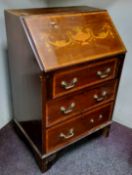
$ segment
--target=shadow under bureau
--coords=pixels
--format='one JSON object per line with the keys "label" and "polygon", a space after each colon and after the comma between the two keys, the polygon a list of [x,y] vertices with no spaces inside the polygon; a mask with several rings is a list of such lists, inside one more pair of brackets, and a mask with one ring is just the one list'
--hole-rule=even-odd
{"label": "shadow under bureau", "polygon": [[22,9],[16,10],[5,10],[5,15],[7,35],[9,59],[9,66],[11,81],[14,120],[15,125],[19,131],[26,139],[29,143],[33,151],[37,161],[42,171],[46,171],[53,160],[58,151],[83,138],[101,129],[108,135],[110,126],[112,122],[112,114],[114,106],[122,68],[126,51],[125,47],[113,24],[111,19],[107,11],[88,7],[67,7],[63,8]]}

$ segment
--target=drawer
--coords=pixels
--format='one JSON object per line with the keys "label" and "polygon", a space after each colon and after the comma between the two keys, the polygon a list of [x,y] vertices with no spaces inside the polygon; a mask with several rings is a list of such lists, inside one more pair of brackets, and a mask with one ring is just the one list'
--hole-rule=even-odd
{"label": "drawer", "polygon": [[102,125],[111,120],[111,114],[113,106],[113,104],[108,104],[104,106],[95,110],[89,113],[85,113],[81,116],[78,117],[78,118],[70,120],[62,124],[60,124],[56,126],[46,130],[47,140],[47,152],[52,151],[65,146],[73,141],[77,140],[83,136],[87,135],[89,131],[96,129]]}
{"label": "drawer", "polygon": [[99,61],[96,63],[92,63],[85,66],[73,68],[68,69],[68,70],[56,72],[53,77],[53,82],[52,86],[53,92],[53,97],[62,96],[60,95],[66,94],[73,91],[89,86],[95,84],[108,80],[115,78],[117,71],[118,58],[113,58],[103,61]]}
{"label": "drawer", "polygon": [[92,89],[88,89],[88,88],[81,90],[78,92],[68,96],[68,95],[65,97],[55,99],[48,101],[46,111],[46,125],[49,126],[57,123],[67,119],[71,117],[76,117],[76,115],[83,111],[89,110],[91,108],[97,107],[97,106],[108,102],[114,99],[116,89],[117,81],[113,80],[112,81],[99,85]]}

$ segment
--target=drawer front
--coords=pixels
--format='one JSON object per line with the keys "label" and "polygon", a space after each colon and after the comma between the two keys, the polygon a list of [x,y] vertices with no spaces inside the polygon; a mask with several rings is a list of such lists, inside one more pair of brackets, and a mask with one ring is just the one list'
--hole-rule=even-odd
{"label": "drawer front", "polygon": [[55,150],[55,149],[63,147],[75,140],[79,139],[79,137],[87,135],[90,130],[94,129],[110,120],[111,118],[112,104],[108,104],[110,105],[103,106],[103,107],[99,109],[99,108],[92,112],[83,114],[83,115],[73,120],[67,121],[67,122],[52,128],[48,129],[46,134],[47,136],[47,152]]}
{"label": "drawer front", "polygon": [[70,69],[66,71],[55,73],[53,79],[53,97],[60,96],[79,89],[95,84],[108,80],[115,78],[117,71],[118,58],[113,58],[112,59],[105,61],[100,61],[97,63],[93,63],[86,66],[83,66],[79,68]]}
{"label": "drawer front", "polygon": [[76,115],[83,111],[84,111],[102,104],[107,103],[112,100],[114,100],[115,93],[116,89],[117,82],[116,81],[112,81],[104,84],[96,87],[96,88],[90,90],[80,91],[79,93],[70,95],[70,96],[57,99],[51,100],[47,103],[47,107],[46,111],[47,114],[46,119],[47,117],[47,121],[46,125],[49,126],[56,123],[60,122],[67,119],[71,117],[76,117]]}

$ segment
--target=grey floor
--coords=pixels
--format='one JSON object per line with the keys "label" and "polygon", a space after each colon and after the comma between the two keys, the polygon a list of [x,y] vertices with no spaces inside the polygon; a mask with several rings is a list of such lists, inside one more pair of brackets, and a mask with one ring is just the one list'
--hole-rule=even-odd
{"label": "grey floor", "polygon": [[[48,172],[44,173],[46,175],[132,175],[132,130],[117,123],[113,123],[112,126],[110,135],[107,139],[101,135],[99,135],[93,138],[89,137],[85,139],[78,144],[76,144],[62,152],[60,157],[57,161]],[[40,175],[41,173],[31,153],[26,146],[17,135],[13,129],[11,125],[8,125],[0,131],[0,175]]]}

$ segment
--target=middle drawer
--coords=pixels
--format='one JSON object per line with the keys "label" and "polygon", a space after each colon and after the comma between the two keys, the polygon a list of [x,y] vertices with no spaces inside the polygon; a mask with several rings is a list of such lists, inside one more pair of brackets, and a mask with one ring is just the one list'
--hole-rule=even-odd
{"label": "middle drawer", "polygon": [[74,116],[78,115],[79,113],[87,111],[87,110],[102,104],[113,100],[115,95],[116,88],[117,82],[116,80],[113,80],[95,87],[92,89],[86,89],[65,97],[55,99],[48,101],[46,108],[46,125],[47,127],[60,122]]}

